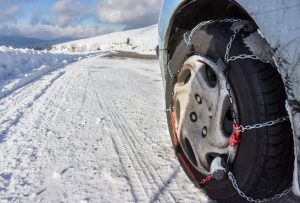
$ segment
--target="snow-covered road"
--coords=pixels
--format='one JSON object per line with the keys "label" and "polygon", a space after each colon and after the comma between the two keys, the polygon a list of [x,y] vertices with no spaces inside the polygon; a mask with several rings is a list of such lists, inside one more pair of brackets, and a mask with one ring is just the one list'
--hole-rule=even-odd
{"label": "snow-covered road", "polygon": [[0,100],[0,199],[18,202],[185,202],[206,202],[205,196],[195,189],[180,168],[174,156],[168,134],[164,110],[162,83],[158,62],[154,60],[107,58],[96,56],[75,63],[47,74],[26,86],[21,88]]}

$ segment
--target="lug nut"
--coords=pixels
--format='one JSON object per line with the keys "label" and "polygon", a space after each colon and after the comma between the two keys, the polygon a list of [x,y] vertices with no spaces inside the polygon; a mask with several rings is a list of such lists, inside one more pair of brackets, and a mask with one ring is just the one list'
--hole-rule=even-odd
{"label": "lug nut", "polygon": [[197,103],[202,104],[202,100],[199,94],[195,94],[195,98],[197,102]]}
{"label": "lug nut", "polygon": [[196,122],[197,120],[197,114],[195,112],[191,112],[193,113],[190,113],[190,119],[192,122]]}
{"label": "lug nut", "polygon": [[203,127],[202,132],[202,137],[206,137],[207,133],[207,127],[205,127],[207,126]]}

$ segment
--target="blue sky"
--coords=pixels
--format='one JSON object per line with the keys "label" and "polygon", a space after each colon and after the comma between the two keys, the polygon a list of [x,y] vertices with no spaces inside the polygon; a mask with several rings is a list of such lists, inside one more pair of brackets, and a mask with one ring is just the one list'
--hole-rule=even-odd
{"label": "blue sky", "polygon": [[64,37],[81,38],[94,36],[105,33],[127,29],[143,27],[157,23],[158,19],[159,11],[162,0],[0,0],[0,31],[1,35],[13,35],[40,38],[43,39],[52,39]]}

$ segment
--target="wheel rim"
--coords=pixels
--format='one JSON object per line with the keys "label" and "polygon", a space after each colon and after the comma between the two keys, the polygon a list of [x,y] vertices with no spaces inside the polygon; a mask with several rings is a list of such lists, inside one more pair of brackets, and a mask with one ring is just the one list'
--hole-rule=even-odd
{"label": "wheel rim", "polygon": [[185,61],[177,79],[174,89],[174,97],[173,97],[175,116],[175,127],[179,142],[186,156],[192,165],[201,173],[205,175],[210,175],[210,164],[214,157],[222,155],[228,156],[230,153],[230,163],[234,161],[237,149],[229,146],[230,125],[232,127],[232,120],[230,109],[229,95],[226,86],[226,78],[221,68],[214,62],[202,56],[195,55],[190,57]]}

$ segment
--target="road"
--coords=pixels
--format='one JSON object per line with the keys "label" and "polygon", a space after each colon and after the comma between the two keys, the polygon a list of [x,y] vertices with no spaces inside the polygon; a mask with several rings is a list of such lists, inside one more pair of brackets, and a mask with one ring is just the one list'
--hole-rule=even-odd
{"label": "road", "polygon": [[64,68],[58,69],[21,88],[0,100],[0,197],[1,201],[24,202],[206,202],[205,196],[192,186],[175,160],[168,134],[164,110],[163,97],[163,87],[158,62],[154,60],[119,58],[105,58],[96,56],[75,63]]}

